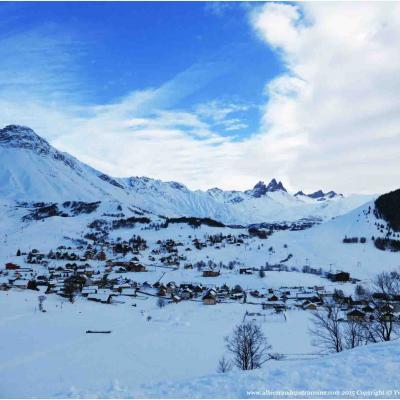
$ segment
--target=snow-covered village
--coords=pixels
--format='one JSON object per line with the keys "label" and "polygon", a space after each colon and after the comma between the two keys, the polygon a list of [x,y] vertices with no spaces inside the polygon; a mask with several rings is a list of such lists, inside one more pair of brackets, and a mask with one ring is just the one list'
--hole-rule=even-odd
{"label": "snow-covered village", "polygon": [[[197,2],[55,3],[9,3],[0,3],[0,12],[6,17],[0,36],[0,53],[5,64],[0,66],[0,319],[0,398],[400,398],[400,211],[399,118],[388,111],[398,109],[398,80],[400,8],[397,3],[265,3]],[[382,83],[371,65],[389,62],[397,68],[386,68]],[[343,31],[339,39],[333,25],[342,21]],[[344,65],[341,71],[330,69],[335,60]],[[330,115],[336,108],[343,121]],[[318,71],[331,70],[330,79]]]}

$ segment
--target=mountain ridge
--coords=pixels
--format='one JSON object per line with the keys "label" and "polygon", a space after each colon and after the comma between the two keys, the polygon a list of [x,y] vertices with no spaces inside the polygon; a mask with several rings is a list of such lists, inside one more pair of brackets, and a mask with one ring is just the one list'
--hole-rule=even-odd
{"label": "mountain ridge", "polygon": [[17,125],[10,125],[0,130],[0,156],[3,166],[0,176],[0,197],[12,201],[50,201],[63,202],[67,200],[98,201],[104,198],[130,204],[152,212],[173,217],[187,216],[212,218],[225,223],[238,223],[243,224],[275,221],[294,221],[305,218],[327,219],[346,212],[372,198],[370,196],[350,197],[337,196],[333,191],[315,197],[290,195],[281,181],[274,178],[267,184],[262,181],[258,182],[253,188],[245,191],[225,191],[216,187],[205,191],[198,190],[192,191],[181,183],[172,181],[167,182],[146,177],[136,177],[120,178],[112,177],[83,163],[67,153],[60,152],[29,128]]}

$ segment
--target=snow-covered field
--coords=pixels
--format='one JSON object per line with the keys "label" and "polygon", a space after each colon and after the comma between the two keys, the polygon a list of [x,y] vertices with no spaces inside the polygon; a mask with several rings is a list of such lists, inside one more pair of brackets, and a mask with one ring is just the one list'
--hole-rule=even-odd
{"label": "snow-covered field", "polygon": [[[127,299],[126,304],[106,305],[79,300],[72,304],[55,295],[50,295],[45,303],[46,313],[37,312],[37,292],[13,290],[9,292],[0,292],[0,325],[1,329],[0,396],[9,398],[28,397],[204,397],[275,397],[266,391],[283,390],[338,391],[339,397],[377,397],[372,394],[345,395],[345,391],[395,390],[399,388],[400,346],[397,341],[387,344],[372,345],[321,358],[314,354],[307,332],[310,315],[308,311],[288,311],[287,319],[267,314],[258,320],[274,351],[290,355],[287,361],[270,361],[259,370],[251,372],[230,372],[222,375],[215,372],[218,360],[225,352],[224,336],[230,334],[233,327],[242,320],[245,310],[252,311],[252,306],[234,303],[208,307],[196,302],[168,305],[161,309],[156,307],[155,298],[144,298]],[[85,330],[112,330],[111,334],[87,334]],[[399,397],[393,392],[385,392],[380,397]],[[337,397],[333,395],[324,396],[320,394],[314,397]]]}
{"label": "snow-covered field", "polygon": [[[200,302],[191,301],[178,304],[169,304],[161,309],[156,306],[156,298],[144,296],[126,299],[126,303],[110,305],[94,303],[81,298],[72,304],[56,295],[48,295],[45,304],[46,314],[37,310],[37,292],[12,290],[8,292],[0,292],[1,359],[0,364],[0,397],[63,397],[81,393],[86,397],[107,396],[121,384],[126,390],[140,393],[143,385],[180,380],[188,380],[216,372],[218,360],[226,353],[224,339],[243,318],[246,311],[260,311],[260,307],[236,303],[205,306]],[[286,317],[273,315],[268,311],[263,311],[264,316],[258,319],[275,352],[293,354],[313,352],[307,331],[310,313],[305,311],[292,311],[287,313]],[[111,330],[112,334],[87,334],[85,330]]]}

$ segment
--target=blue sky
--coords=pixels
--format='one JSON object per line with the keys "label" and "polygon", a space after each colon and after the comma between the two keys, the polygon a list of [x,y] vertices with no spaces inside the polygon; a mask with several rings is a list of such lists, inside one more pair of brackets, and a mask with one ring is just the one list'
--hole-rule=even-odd
{"label": "blue sky", "polygon": [[334,190],[345,193],[377,193],[397,188],[400,177],[400,99],[398,95],[400,91],[400,3],[392,2],[269,2],[265,3],[197,2],[67,2],[7,2],[0,5],[0,125],[21,124],[29,126],[55,146],[113,177],[142,176],[182,182],[192,189],[218,188],[246,190],[260,180],[267,181],[275,177],[293,191]]}
{"label": "blue sky", "polygon": [[[228,125],[211,120],[211,116],[204,115],[205,120],[216,122],[215,129],[222,135],[233,135],[238,140],[255,132],[260,120],[259,106],[265,102],[264,84],[283,69],[276,56],[255,34],[250,24],[247,10],[252,6],[241,3],[233,3],[167,2],[112,3],[98,2],[81,3],[77,2],[31,3],[0,3],[0,15],[4,16],[0,29],[0,36],[15,35],[32,31],[48,37],[56,41],[43,58],[27,54],[25,60],[40,71],[42,63],[53,65],[58,75],[68,75],[68,87],[63,86],[63,92],[71,92],[78,97],[81,104],[106,104],[114,102],[133,91],[159,87],[181,76],[181,95],[164,103],[162,109],[193,110],[199,105],[212,101],[220,103],[241,105],[229,116],[237,121]],[[60,62],[60,52],[65,52],[64,57]]]}

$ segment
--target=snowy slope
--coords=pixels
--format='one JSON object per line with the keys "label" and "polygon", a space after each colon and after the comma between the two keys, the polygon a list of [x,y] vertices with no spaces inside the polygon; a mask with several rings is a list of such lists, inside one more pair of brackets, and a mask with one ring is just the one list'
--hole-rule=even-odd
{"label": "snowy slope", "polygon": [[288,193],[281,182],[273,180],[267,185],[260,181],[254,188],[244,192],[236,191],[223,191],[216,188],[205,191],[192,191],[177,182],[165,182],[144,177],[112,178],[80,162],[68,154],[60,152],[53,147],[29,128],[13,125],[0,130],[0,158],[2,166],[0,173],[0,198],[15,201],[31,201],[62,202],[69,200],[97,201],[107,199],[117,200],[123,203],[132,204],[154,213],[170,216],[185,216],[208,217],[230,224],[244,224],[277,221],[295,221],[302,218],[327,219],[345,213],[369,200],[372,196],[354,196],[344,197],[333,192],[321,195],[292,195]]}
{"label": "snowy slope", "polygon": [[101,396],[114,397],[186,398],[196,397],[194,393],[203,398],[357,398],[398,398],[400,393],[398,389],[400,382],[398,374],[400,350],[399,341],[364,346],[320,359],[296,362],[284,361],[267,363],[262,369],[248,372],[233,372],[205,376],[194,380],[160,384],[146,387],[137,392],[131,392],[122,386],[118,388],[111,388],[109,392],[100,394]]}
{"label": "snowy slope", "polygon": [[[386,237],[388,231],[379,227],[387,225],[385,221],[376,217],[373,212],[375,207],[374,202],[371,201],[346,214],[312,227],[306,230],[293,232],[285,231],[273,233],[268,244],[279,250],[287,243],[288,250],[293,256],[290,261],[294,265],[309,265],[315,268],[321,267],[325,270],[342,270],[350,272],[352,276],[362,279],[374,277],[377,273],[384,270],[388,271],[396,269],[400,266],[399,252],[383,251],[375,247],[373,238]],[[345,237],[365,238],[365,243],[343,243]],[[392,234],[394,239],[398,234]]]}
{"label": "snowy slope", "polygon": [[[156,298],[149,297],[127,298],[124,304],[107,305],[94,303],[81,298],[73,304],[58,296],[52,295],[47,296],[45,313],[39,313],[36,309],[38,292],[13,290],[6,293],[0,291],[0,315],[1,343],[8,343],[2,348],[2,357],[0,361],[0,397],[104,397],[118,380],[123,386],[129,385],[131,390],[147,383],[167,380],[188,379],[214,372],[219,358],[225,350],[224,338],[243,317],[246,308],[240,304],[217,305],[211,310],[200,302],[188,302],[177,305],[170,304],[162,309],[157,308]],[[284,326],[287,332],[296,327],[300,338],[287,348],[282,340],[282,319],[268,324],[271,341],[277,351],[295,352],[298,345],[310,349],[309,339],[306,334],[309,314],[292,312]],[[87,329],[112,329],[111,335],[85,335]],[[147,315],[153,316],[151,322],[146,319]],[[260,307],[248,306],[255,310]]]}
{"label": "snowy slope", "polygon": [[[227,264],[234,259],[246,266],[258,268],[267,263],[271,265],[283,264],[290,268],[301,270],[304,265],[325,271],[343,270],[350,272],[353,277],[361,279],[371,279],[379,272],[385,270],[389,271],[399,267],[399,254],[395,252],[377,250],[371,237],[379,237],[383,235],[375,223],[383,224],[384,220],[377,220],[372,211],[368,212],[371,203],[347,214],[308,229],[299,231],[276,231],[265,240],[254,237],[247,240],[244,246],[229,245],[210,247],[194,251],[192,244],[193,237],[203,241],[206,236],[219,234],[228,235],[248,234],[247,229],[220,228],[204,226],[194,229],[186,224],[170,224],[167,229],[144,229],[148,225],[138,224],[133,228],[110,231],[110,239],[128,240],[136,233],[147,240],[149,248],[140,255],[142,262],[147,263],[152,250],[158,247],[157,241],[171,238],[183,242],[180,252],[192,264],[206,259]],[[69,245],[76,240],[82,239],[90,230],[87,226],[95,220],[101,219],[111,221],[117,218],[106,216],[122,213],[127,217],[138,215],[141,211],[132,207],[122,206],[116,201],[102,201],[92,213],[68,217],[56,216],[38,220],[25,219],[36,209],[29,204],[16,206],[12,203],[0,203],[0,218],[2,225],[0,236],[0,263],[12,261],[18,248],[25,249],[37,248],[42,251],[47,252],[61,245]],[[272,282],[278,286],[282,283],[299,283],[304,279],[310,283],[317,284],[309,274],[296,274],[292,272],[286,276],[282,271],[279,279]],[[201,273],[189,270],[179,270],[168,276],[177,282],[201,279]],[[242,275],[240,279],[246,287],[253,288],[263,284],[257,274],[247,277]],[[220,277],[213,279],[214,283],[222,284],[229,281],[235,282],[238,276],[230,274],[228,270],[223,270]],[[366,243],[342,243],[346,237],[366,237]],[[155,215],[144,213],[152,222],[163,221]],[[152,273],[146,273],[140,277],[151,280],[155,278]],[[192,251],[185,251],[188,246]],[[64,212],[68,210],[59,206]]]}
{"label": "snowy slope", "polygon": [[[155,299],[127,299],[125,304],[111,305],[98,304],[81,299],[72,304],[58,296],[49,295],[45,302],[46,314],[36,311],[38,294],[32,291],[13,290],[9,292],[0,292],[0,320],[2,357],[0,361],[0,397],[7,398],[245,398],[270,398],[263,391],[285,390],[300,391],[339,391],[339,395],[308,394],[288,395],[289,398],[333,397],[352,398],[398,398],[398,393],[388,392],[399,388],[400,347],[398,341],[369,345],[329,356],[304,360],[270,361],[262,369],[253,371],[232,371],[226,374],[215,373],[218,360],[225,352],[224,338],[241,319],[246,308],[242,304],[218,305],[211,309],[193,301],[158,309]],[[307,335],[310,314],[305,311],[287,312],[287,321],[270,319],[261,325],[274,350],[283,353],[311,353],[310,339]],[[85,335],[86,329],[112,329],[109,335]],[[377,396],[367,391],[386,390],[383,394]],[[358,395],[346,394],[345,390],[362,391]],[[153,320],[146,321],[150,314]]]}
{"label": "snowy slope", "polygon": [[52,147],[48,142],[41,138],[28,128],[17,126],[10,126],[0,130],[0,158],[1,162],[0,177],[0,198],[19,201],[47,201],[62,202],[68,200],[76,200],[95,201],[107,197],[127,200],[127,196],[122,189],[105,180],[106,176],[84,164],[68,154],[60,152]]}

